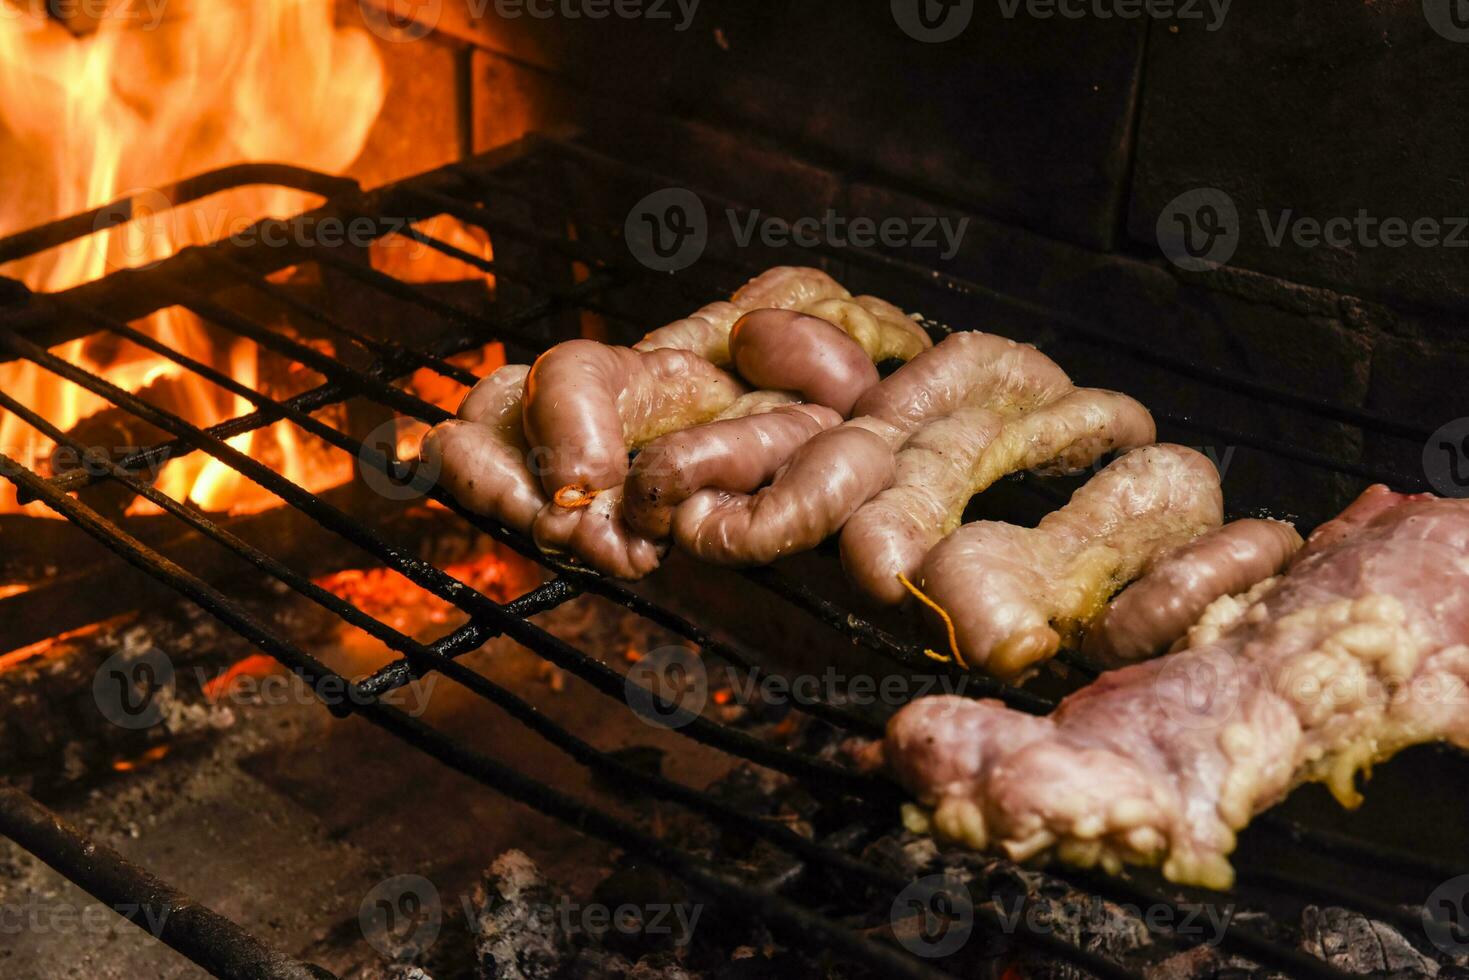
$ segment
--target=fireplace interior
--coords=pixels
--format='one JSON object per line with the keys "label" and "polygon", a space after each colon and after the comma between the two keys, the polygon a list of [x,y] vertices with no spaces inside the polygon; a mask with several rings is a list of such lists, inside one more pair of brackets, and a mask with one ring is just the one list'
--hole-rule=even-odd
{"label": "fireplace interior", "polygon": [[[945,847],[902,828],[899,789],[853,764],[902,701],[865,694],[857,682],[899,678],[907,698],[937,686],[1042,714],[1099,670],[1070,651],[1024,688],[982,678],[931,657],[912,617],[871,607],[843,580],[834,543],[761,569],[717,570],[675,556],[644,582],[623,583],[542,553],[527,537],[459,506],[417,463],[417,441],[485,374],[578,336],[625,345],[777,264],[807,264],[922,313],[925,330],[989,329],[1038,346],[1085,384],[1128,391],[1152,408],[1162,439],[1201,449],[1221,470],[1231,517],[1272,515],[1314,528],[1372,483],[1443,492],[1424,461],[1432,432],[1462,412],[1457,379],[1469,359],[1452,256],[1269,248],[1246,229],[1232,265],[1188,271],[1159,254],[1156,215],[1181,191],[1211,185],[1262,209],[1430,214],[1451,206],[1450,138],[1408,164],[1394,132],[1408,87],[1456,55],[1412,5],[1327,3],[1321,10],[1239,10],[1219,32],[1143,19],[1059,22],[974,9],[971,28],[947,44],[915,40],[885,4],[666,4],[668,17],[533,15],[512,4],[273,1],[256,6],[197,1],[159,6],[101,4],[89,19],[54,4],[0,22],[0,155],[26,168],[0,204],[0,388],[0,968],[11,977],[419,979],[583,977],[1446,977],[1469,974],[1469,939],[1445,943],[1428,902],[1469,871],[1469,767],[1457,749],[1419,746],[1378,767],[1359,809],[1344,812],[1321,786],[1304,786],[1241,833],[1232,891],[1178,888],[1155,874],[1038,869]],[[670,190],[699,200],[708,223],[699,260],[670,274],[644,264],[632,215]],[[866,246],[748,238],[744,229],[831,215],[934,227],[932,243]],[[1034,524],[1084,481],[1021,474],[976,499],[966,516]],[[792,703],[780,685],[815,676],[821,696]],[[1260,56],[1283,66],[1267,82],[1249,67]],[[1352,62],[1352,90],[1322,80]],[[48,105],[34,85],[62,80]]]}

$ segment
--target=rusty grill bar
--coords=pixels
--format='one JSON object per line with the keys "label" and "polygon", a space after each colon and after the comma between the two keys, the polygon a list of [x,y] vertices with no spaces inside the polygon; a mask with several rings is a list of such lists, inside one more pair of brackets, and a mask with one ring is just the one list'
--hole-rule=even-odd
{"label": "rusty grill bar", "polygon": [[[170,433],[171,440],[116,460],[99,456],[3,391],[0,406],[86,459],[88,466],[48,480],[14,459],[0,455],[0,472],[25,498],[42,501],[128,562],[191,599],[320,691],[329,684],[353,694],[330,707],[338,715],[355,713],[486,786],[659,865],[730,907],[904,978],[944,976],[940,966],[874,941],[782,895],[743,884],[636,827],[457,743],[377,699],[416,677],[436,671],[495,705],[587,768],[782,848],[815,872],[894,898],[911,883],[834,847],[748,815],[688,786],[631,767],[548,720],[531,704],[455,660],[494,637],[505,635],[617,701],[626,683],[618,672],[529,620],[585,592],[617,602],[721,660],[753,670],[757,659],[687,619],[611,580],[542,555],[521,535],[465,511],[435,486],[417,487],[472,526],[553,571],[553,579],[512,601],[499,604],[407,551],[333,502],[296,485],[225,440],[284,419],[354,457],[360,466],[413,485],[414,467],[318,419],[312,412],[356,397],[432,425],[448,414],[394,383],[420,367],[467,386],[477,378],[445,359],[497,339],[531,355],[558,339],[546,326],[553,319],[585,310],[645,331],[654,323],[637,309],[638,289],[656,278],[616,251],[596,248],[588,228],[563,202],[507,177],[519,167],[599,169],[654,186],[678,183],[561,138],[534,137],[511,148],[366,194],[349,181],[287,168],[245,167],[204,175],[170,189],[177,203],[243,183],[269,182],[326,195],[325,205],[288,222],[263,222],[256,227],[298,231],[306,241],[315,222],[348,216],[374,219],[379,235],[397,234],[490,274],[531,298],[491,316],[449,305],[416,286],[325,248],[259,248],[227,242],[188,249],[148,270],[129,270],[55,296],[26,295],[0,310],[0,359],[23,358]],[[468,623],[430,645],[420,642],[356,608],[195,509],[158,491],[136,471],[199,450],[224,463],[327,529],[468,615]],[[77,499],[72,492],[105,480],[116,481],[271,577],[402,656],[358,684],[339,675],[187,568],[180,567]],[[249,402],[255,411],[202,429],[47,351],[51,345],[100,330],[129,339]],[[128,322],[169,304],[184,306],[211,324],[323,375],[323,385],[280,402],[136,331]],[[1058,330],[1079,343],[1101,346],[1176,377],[1239,392],[1266,403],[1386,436],[1421,441],[1428,431],[1366,410],[1325,401],[1120,340],[1088,324],[1045,313]],[[264,278],[280,268],[312,262],[352,279],[381,300],[438,316],[452,329],[424,348],[370,336]],[[900,794],[887,782],[784,749],[703,717],[680,733],[848,800],[875,826],[892,819]],[[0,829],[100,897],[165,887],[103,850],[89,876],[66,858],[75,834],[21,832],[39,821],[37,804],[15,791],[0,792]],[[903,669],[955,670],[775,569],[755,569],[742,577]],[[1423,857],[1317,831],[1267,813],[1254,825],[1348,865],[1396,871],[1424,890],[1461,872]],[[443,213],[486,229],[494,242],[534,248],[587,270],[582,282],[546,282],[389,220],[421,221]],[[281,959],[226,922],[207,934],[173,934],[171,920],[162,937],[193,960],[226,976],[300,977],[321,971]],[[372,360],[367,368],[356,368],[221,305],[210,294],[241,285],[295,312]],[[1415,488],[1423,480],[1164,411],[1154,413],[1163,424],[1214,435],[1308,466]],[[913,288],[992,296],[983,286],[875,252],[817,250],[798,260],[837,263],[911,281]],[[1226,948],[1297,976],[1342,977],[1347,973],[1231,920],[1223,939]],[[131,208],[121,203],[0,241],[0,261],[19,257],[131,219]],[[1136,971],[1026,922],[1016,919],[1017,939],[1104,978],[1137,976]],[[1385,905],[1371,898],[1241,865],[1241,879],[1381,916]],[[1170,908],[1174,899],[1137,879],[1062,872],[1055,877],[1098,896]],[[700,274],[718,269],[718,284],[686,274],[660,278],[698,306],[756,272],[715,256],[700,264]],[[819,702],[800,709],[855,734],[876,735],[881,724],[842,705]],[[1053,706],[1044,696],[973,677],[971,691],[1038,714]],[[503,217],[502,201],[554,215],[554,221],[517,224]],[[975,928],[1000,930],[1002,924],[980,895]],[[1191,940],[1148,923],[1160,941],[1185,949]],[[1056,491],[1026,478],[1023,487],[1052,501]],[[1088,675],[1096,668],[1072,652],[1065,662]],[[578,230],[575,236],[550,233],[560,221]],[[704,191],[708,201],[741,206]]]}

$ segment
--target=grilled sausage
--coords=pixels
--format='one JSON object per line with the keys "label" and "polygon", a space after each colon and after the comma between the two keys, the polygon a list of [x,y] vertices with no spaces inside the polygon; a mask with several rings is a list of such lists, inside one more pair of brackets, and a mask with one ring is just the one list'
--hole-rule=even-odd
{"label": "grilled sausage", "polygon": [[893,456],[889,442],[856,419],[817,435],[798,449],[772,484],[752,494],[713,489],[700,490],[674,510],[673,535],[678,546],[699,558],[716,564],[744,566],[769,563],[784,555],[814,547],[842,525],[858,507],[893,481]]}
{"label": "grilled sausage", "polygon": [[960,524],[967,502],[1005,475],[1026,469],[1071,471],[1090,464],[1106,453],[1151,444],[1157,435],[1153,420],[1144,407],[1125,395],[1098,389],[1078,389],[1018,417],[1009,418],[982,405],[965,407],[926,424],[907,440],[897,455],[897,476],[893,486],[862,507],[841,532],[842,564],[853,581],[868,594],[886,604],[900,603],[909,596],[899,576],[914,581],[929,550]]}
{"label": "grilled sausage", "polygon": [[541,483],[554,502],[558,493],[593,493],[620,486],[628,473],[628,451],[663,434],[712,419],[746,391],[737,380],[692,352],[670,349],[641,352],[585,340],[572,340],[556,345],[538,358],[526,381],[524,420],[528,442],[546,450]]}
{"label": "grilled sausage", "polygon": [[729,345],[735,368],[745,380],[759,388],[795,391],[807,402],[830,407],[846,418],[860,394],[879,382],[877,368],[860,345],[839,328],[822,319],[788,310],[764,309],[744,315],[732,328]]}
{"label": "grilled sausage", "polygon": [[817,405],[790,405],[752,416],[712,422],[663,436],[647,445],[634,460],[625,487],[623,505],[628,525],[637,532],[657,541],[669,536],[674,509],[697,492],[707,488],[750,494],[768,481],[792,454],[815,435],[840,423],[842,418],[832,409]]}
{"label": "grilled sausage", "polygon": [[438,480],[462,506],[478,514],[490,515],[522,533],[529,531],[546,498],[528,464],[529,450],[522,427],[521,398],[529,368],[525,365],[505,365],[481,381],[460,406],[458,419],[442,423],[430,431],[421,445],[420,456],[430,472],[438,473]]}
{"label": "grilled sausage", "polygon": [[1282,572],[1303,543],[1292,525],[1274,520],[1249,519],[1232,522],[1188,543],[1159,559],[1147,573],[1119,596],[1086,635],[1085,651],[1113,663],[1141,660],[1161,653],[1188,631],[1211,603],[1222,597],[1244,593],[1262,581]]}
{"label": "grilled sausage", "polygon": [[828,299],[846,299],[851,295],[826,273],[814,268],[782,266],[769,269],[740,288],[729,301],[709,304],[690,316],[651,332],[633,347],[637,351],[650,351],[667,348],[688,350],[718,365],[730,364],[729,337],[734,324],[742,314],[761,308],[798,309]]}
{"label": "grilled sausage", "polygon": [[538,547],[549,553],[571,553],[590,567],[608,575],[633,580],[642,578],[657,568],[666,549],[665,545],[637,533],[627,525],[622,507],[623,488],[615,487],[600,492],[581,503],[578,499],[562,499],[577,506],[566,506],[553,502],[544,506],[534,523],[534,538]]}
{"label": "grilled sausage", "polygon": [[1135,449],[1104,469],[1074,494],[1068,504],[1046,516],[1033,530],[990,520],[968,524],[934,547],[923,564],[922,588],[952,623],[958,656],[970,667],[1009,680],[1055,654],[1065,637],[1074,636],[1095,617],[1118,586],[1136,577],[1159,556],[1218,526],[1223,518],[1219,473],[1205,456],[1184,447],[1164,444]]}

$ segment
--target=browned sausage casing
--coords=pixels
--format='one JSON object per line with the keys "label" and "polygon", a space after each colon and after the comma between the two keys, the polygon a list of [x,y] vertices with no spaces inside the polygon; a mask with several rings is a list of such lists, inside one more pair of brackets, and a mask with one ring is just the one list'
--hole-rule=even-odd
{"label": "browned sausage casing", "polygon": [[847,299],[851,294],[822,270],[806,267],[781,266],[769,269],[741,287],[728,302],[721,301],[707,305],[688,317],[652,331],[635,346],[635,350],[644,351],[671,348],[691,351],[718,365],[730,364],[729,338],[732,327],[742,314],[760,308],[797,309],[829,299]]}
{"label": "browned sausage casing", "polygon": [[745,493],[752,492],[767,482],[795,451],[820,432],[842,422],[835,410],[818,405],[790,405],[752,416],[716,421],[660,437],[645,447],[634,461],[625,484],[623,507],[630,528],[652,539],[665,539],[670,533],[674,509],[695,493],[706,488]]}
{"label": "browned sausage casing", "polygon": [[674,539],[681,548],[710,563],[736,566],[766,564],[788,554],[812,548],[837,529],[865,502],[892,482],[894,467],[890,443],[855,420],[816,435],[801,447],[771,485],[751,494],[708,489],[697,492],[675,510],[673,522]]}
{"label": "browned sausage casing", "polygon": [[607,575],[633,580],[646,576],[658,567],[667,546],[637,533],[627,525],[622,506],[623,488],[615,487],[596,494],[584,507],[570,508],[551,503],[543,507],[534,524],[534,536],[537,546],[550,553],[571,553],[588,566]]}
{"label": "browned sausage casing", "polygon": [[909,438],[898,453],[895,484],[864,506],[843,529],[841,543],[843,565],[850,577],[866,593],[887,604],[897,604],[909,596],[899,577],[916,580],[926,553],[960,524],[968,501],[1007,474],[1028,469],[1071,471],[1089,465],[1106,453],[1151,444],[1157,435],[1153,420],[1144,407],[1126,395],[1098,389],[1077,389],[1015,418],[980,406],[967,406],[927,423]]}
{"label": "browned sausage casing", "polygon": [[746,391],[736,379],[693,352],[670,349],[641,352],[585,340],[571,340],[555,346],[538,358],[527,379],[523,412],[527,439],[541,454],[536,459],[545,491],[554,498],[558,492],[594,492],[620,486],[628,473],[628,450],[667,433],[714,418]]}
{"label": "browned sausage casing", "polygon": [[952,619],[960,653],[969,667],[1006,679],[1021,675],[1037,663],[1056,654],[1065,633],[1072,636],[1094,619],[1116,587],[1135,578],[1157,557],[1221,524],[1222,502],[1218,471],[1206,457],[1185,447],[1163,444],[1133,450],[1102,470],[1074,494],[1067,505],[1045,516],[1034,529],[992,521],[979,521],[964,526],[932,549],[924,562],[922,588]]}
{"label": "browned sausage casing", "polygon": [[796,391],[805,401],[834,409],[846,418],[859,396],[879,381],[877,369],[865,350],[844,331],[824,319],[787,310],[765,309],[746,314],[734,325],[729,342],[735,368],[745,380],[760,388]]}
{"label": "browned sausage casing", "polygon": [[529,451],[522,429],[521,398],[529,367],[525,365],[505,365],[479,383],[460,406],[460,418],[437,425],[424,439],[419,455],[431,472],[438,473],[437,479],[461,505],[478,514],[493,516],[519,531],[528,533],[539,510],[547,502],[539,483],[526,464]]}
{"label": "browned sausage casing", "polygon": [[859,398],[853,409],[853,416],[872,416],[909,434],[933,418],[949,415],[965,405],[979,405],[998,412],[1021,411],[1052,400],[1069,391],[1073,385],[1063,370],[1038,349],[996,335],[967,331],[952,334],[933,347],[921,353]]}
{"label": "browned sausage casing", "polygon": [[1088,633],[1085,646],[1087,652],[1114,662],[1136,661],[1163,653],[1175,641],[1182,637],[1216,599],[1245,592],[1283,570],[1303,543],[1292,525],[1274,520],[1248,519],[1235,521],[1186,544],[1158,560],[1147,573],[1114,600],[1100,621]]}

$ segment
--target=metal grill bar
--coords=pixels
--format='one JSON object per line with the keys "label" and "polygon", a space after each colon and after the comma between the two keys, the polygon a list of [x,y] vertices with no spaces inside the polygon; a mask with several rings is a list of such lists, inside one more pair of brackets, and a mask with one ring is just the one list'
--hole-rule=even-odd
{"label": "metal grill bar", "polygon": [[140,929],[155,931],[155,936],[215,976],[239,980],[334,980],[333,975],[319,968],[296,961],[241,929],[238,925],[131,863],[111,848],[87,837],[83,832],[14,787],[0,786],[0,831]]}

